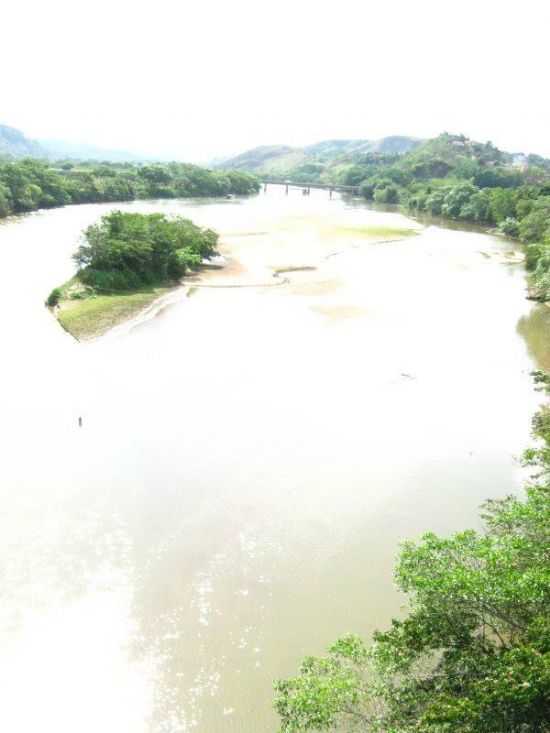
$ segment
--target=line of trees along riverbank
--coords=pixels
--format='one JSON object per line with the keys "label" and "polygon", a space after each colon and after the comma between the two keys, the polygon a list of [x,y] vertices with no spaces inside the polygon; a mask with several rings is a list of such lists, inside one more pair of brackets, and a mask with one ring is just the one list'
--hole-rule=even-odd
{"label": "line of trees along riverbank", "polygon": [[357,185],[365,199],[383,203],[399,203],[412,213],[421,213],[494,226],[503,234],[527,245],[527,267],[531,274],[532,297],[542,300],[550,300],[550,160],[534,155],[521,158],[517,166],[512,156],[499,150],[490,143],[482,144],[471,141],[465,137],[445,134],[402,156],[369,156],[363,161],[347,170],[343,177]]}
{"label": "line of trees along riverbank", "polygon": [[503,234],[532,246],[528,248],[527,266],[531,274],[532,296],[542,300],[550,300],[550,160],[536,155],[513,155],[500,150],[490,143],[475,142],[463,136],[445,133],[414,147],[407,153],[350,153],[339,155],[328,161],[324,157],[311,155],[307,162],[278,172],[278,177],[304,183],[342,184],[357,187],[366,200],[384,204],[398,204],[412,214],[426,214],[495,227]]}
{"label": "line of trees along riverbank", "polygon": [[177,163],[143,165],[131,163],[122,164],[108,163],[83,163],[67,162],[54,164],[32,159],[12,162],[0,162],[0,218],[15,214],[71,204],[131,201],[135,199],[222,196],[229,194],[244,195],[255,193],[259,190],[259,181],[254,175],[244,172],[231,171],[227,172],[213,171],[189,164]]}

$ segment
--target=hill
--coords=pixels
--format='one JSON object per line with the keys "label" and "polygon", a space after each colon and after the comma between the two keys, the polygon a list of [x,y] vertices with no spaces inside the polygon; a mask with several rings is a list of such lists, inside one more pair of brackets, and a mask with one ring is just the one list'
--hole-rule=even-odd
{"label": "hill", "polygon": [[337,167],[353,164],[358,156],[370,153],[391,154],[401,154],[411,151],[421,144],[421,140],[403,136],[392,136],[373,141],[364,139],[355,140],[345,139],[326,140],[315,144],[299,148],[282,145],[268,145],[254,148],[232,158],[217,162],[217,168],[244,170],[265,175],[297,176],[302,180],[328,177]]}
{"label": "hill", "polygon": [[[365,183],[366,191],[392,186],[401,189],[401,194],[410,186],[435,180],[440,183],[469,180],[479,187],[517,186],[522,183],[538,183],[550,174],[550,161],[539,156],[504,152],[489,142],[476,142],[463,135],[444,133],[435,138],[426,140],[402,136],[386,137],[376,141],[339,139],[327,140],[301,148],[278,145],[258,147],[217,164],[216,168],[233,169],[253,172],[261,176],[284,177],[297,182],[313,184],[317,182],[356,186]],[[399,196],[392,189],[391,199],[394,203]]]}
{"label": "hill", "polygon": [[153,160],[152,156],[122,150],[108,149],[84,143],[67,142],[62,140],[43,139],[35,140],[29,139],[21,130],[4,125],[0,125],[0,158],[9,159],[16,159],[29,157],[42,159],[59,160],[104,161],[119,163],[149,161]]}
{"label": "hill", "polygon": [[367,140],[328,140],[309,146],[305,148],[306,153],[314,155],[327,161],[330,161],[340,157],[352,156],[357,154],[376,153],[402,154],[411,151],[423,142],[419,139],[403,136],[388,136],[375,141]]}
{"label": "hill", "polygon": [[47,154],[43,147],[37,142],[28,138],[20,131],[14,128],[4,125],[0,125],[0,157],[7,158],[33,157],[38,158],[44,158]]}
{"label": "hill", "polygon": [[225,169],[242,170],[253,172],[283,172],[290,169],[304,160],[306,156],[305,149],[294,148],[284,145],[265,145],[248,150],[232,158],[220,161],[216,165],[216,167]]}

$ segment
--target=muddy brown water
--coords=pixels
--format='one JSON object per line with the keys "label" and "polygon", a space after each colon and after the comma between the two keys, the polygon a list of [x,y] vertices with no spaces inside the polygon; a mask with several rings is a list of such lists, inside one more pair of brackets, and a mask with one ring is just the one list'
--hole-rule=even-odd
{"label": "muddy brown water", "polygon": [[[313,190],[310,197],[273,188],[250,200],[169,201],[71,207],[12,219],[0,224],[0,245],[4,276],[0,291],[2,328],[0,574],[0,729],[16,733],[40,730],[73,733],[265,732],[277,730],[271,704],[273,679],[293,673],[304,654],[319,653],[339,635],[353,630],[366,636],[402,611],[403,600],[393,588],[391,571],[400,541],[428,530],[445,533],[476,524],[480,501],[518,490],[522,476],[516,459],[529,441],[530,421],[539,399],[528,373],[538,363],[548,365],[548,310],[526,301],[524,267],[506,261],[514,244],[481,233],[426,225],[417,236],[381,245],[380,230],[421,226],[396,213],[381,212]],[[112,209],[177,213],[219,230],[230,267],[194,278],[192,294],[178,290],[163,306],[91,343],[79,344],[59,328],[42,304],[49,291],[72,274],[71,256],[81,229]]]}

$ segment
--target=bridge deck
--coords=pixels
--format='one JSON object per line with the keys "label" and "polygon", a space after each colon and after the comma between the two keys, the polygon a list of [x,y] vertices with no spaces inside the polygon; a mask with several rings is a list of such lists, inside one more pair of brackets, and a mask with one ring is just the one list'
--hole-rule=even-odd
{"label": "bridge deck", "polygon": [[351,186],[335,184],[298,182],[289,180],[269,178],[265,178],[261,180],[264,185],[271,184],[299,188],[311,188],[336,191],[353,192],[353,193],[358,192],[359,186]]}

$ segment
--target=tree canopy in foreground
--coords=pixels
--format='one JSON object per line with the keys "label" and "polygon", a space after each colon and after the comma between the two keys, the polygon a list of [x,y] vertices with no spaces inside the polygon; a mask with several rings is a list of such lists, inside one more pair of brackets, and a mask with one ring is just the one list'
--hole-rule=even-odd
{"label": "tree canopy in foreground", "polygon": [[544,446],[527,452],[526,461],[538,471],[526,489],[526,498],[509,497],[484,504],[485,532],[467,530],[445,539],[429,533],[418,543],[405,543],[395,573],[398,586],[409,598],[409,612],[404,620],[393,620],[389,631],[377,632],[370,647],[354,635],[337,640],[324,658],[307,657],[297,677],[276,682],[275,707],[280,716],[282,733],[297,733],[307,731],[371,731],[381,733],[457,733],[542,733],[550,730],[550,411],[544,408],[535,419],[535,433]]}

